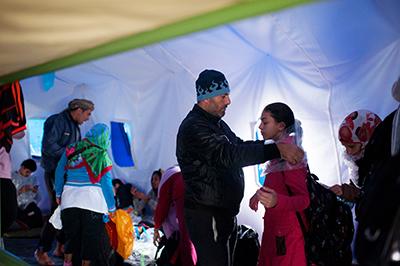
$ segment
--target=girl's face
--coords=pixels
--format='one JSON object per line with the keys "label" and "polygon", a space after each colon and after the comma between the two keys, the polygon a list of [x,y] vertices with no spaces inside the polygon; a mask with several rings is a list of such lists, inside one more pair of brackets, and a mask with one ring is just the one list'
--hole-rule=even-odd
{"label": "girl's face", "polygon": [[153,189],[158,189],[159,183],[160,185],[160,176],[158,174],[154,174],[151,179],[151,184]]}
{"label": "girl's face", "polygon": [[285,123],[281,122],[278,122],[272,117],[270,112],[263,112],[261,118],[261,122],[259,126],[259,128],[264,139],[269,139],[278,140],[282,133],[285,128]]}
{"label": "girl's face", "polygon": [[347,154],[351,156],[355,156],[360,154],[361,150],[361,143],[355,143],[345,142],[341,141],[341,144],[345,147],[346,151]]}

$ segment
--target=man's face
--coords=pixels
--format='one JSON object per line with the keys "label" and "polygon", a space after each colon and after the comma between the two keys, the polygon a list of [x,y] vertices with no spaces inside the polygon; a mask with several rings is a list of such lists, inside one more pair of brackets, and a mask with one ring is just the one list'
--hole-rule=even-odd
{"label": "man's face", "polygon": [[76,112],[75,121],[80,125],[82,124],[89,119],[91,114],[92,110],[89,109],[84,111],[80,108],[79,108],[74,112]]}
{"label": "man's face", "polygon": [[218,117],[221,118],[225,115],[225,110],[226,112],[227,107],[231,102],[230,98],[228,93],[220,95],[205,100],[207,103],[207,112],[208,112],[213,115]]}
{"label": "man's face", "polygon": [[19,171],[19,174],[24,177],[29,177],[32,173],[32,171],[30,169],[26,168],[23,166],[22,166]]}

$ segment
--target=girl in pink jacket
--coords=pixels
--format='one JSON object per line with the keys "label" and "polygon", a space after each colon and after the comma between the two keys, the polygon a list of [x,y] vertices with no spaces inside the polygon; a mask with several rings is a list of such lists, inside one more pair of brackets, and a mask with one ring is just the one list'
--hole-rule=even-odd
{"label": "girl in pink jacket", "polygon": [[[298,212],[307,226],[303,210],[309,206],[309,196],[306,185],[307,164],[305,160],[292,165],[281,159],[268,161],[264,172],[266,176],[263,187],[258,190],[250,200],[250,208],[257,212],[259,201],[265,206],[264,225],[264,229],[258,263],[259,266],[283,266],[287,265],[298,266],[306,266],[306,259],[303,233],[296,214]],[[259,128],[264,139],[273,141],[277,143],[292,143],[301,144],[300,140],[302,132],[298,120],[296,122],[292,111],[286,104],[277,102],[267,105],[262,112],[261,121]]]}

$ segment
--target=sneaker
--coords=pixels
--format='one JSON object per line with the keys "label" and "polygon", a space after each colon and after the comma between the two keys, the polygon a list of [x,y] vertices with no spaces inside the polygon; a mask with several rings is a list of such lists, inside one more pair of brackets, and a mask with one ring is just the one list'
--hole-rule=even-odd
{"label": "sneaker", "polygon": [[39,265],[55,265],[55,264],[48,255],[47,252],[44,252],[39,250],[35,250],[34,255],[34,256],[36,260]]}

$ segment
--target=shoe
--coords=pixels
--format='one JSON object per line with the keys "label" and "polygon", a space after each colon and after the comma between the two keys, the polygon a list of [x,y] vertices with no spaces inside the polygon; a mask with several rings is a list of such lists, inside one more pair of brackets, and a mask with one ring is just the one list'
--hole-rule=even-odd
{"label": "shoe", "polygon": [[39,265],[55,265],[55,264],[48,255],[47,252],[43,252],[43,251],[36,250],[34,253],[34,256],[36,260]]}

